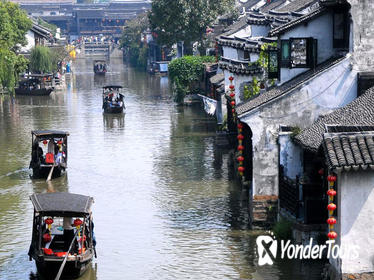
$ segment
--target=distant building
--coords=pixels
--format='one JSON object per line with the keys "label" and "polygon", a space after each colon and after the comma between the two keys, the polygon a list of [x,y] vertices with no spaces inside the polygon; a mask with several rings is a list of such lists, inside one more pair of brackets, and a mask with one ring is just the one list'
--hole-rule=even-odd
{"label": "distant building", "polygon": [[20,4],[24,4],[39,3],[39,4],[41,3],[45,4],[44,3],[50,4],[57,3],[68,3],[72,4],[76,3],[76,0],[52,0],[54,1],[46,0],[9,0],[12,2]]}
{"label": "distant building", "polygon": [[91,35],[95,36],[100,34],[109,35],[116,37],[120,37],[123,31],[123,27],[127,21],[132,19],[138,15],[147,11],[151,5],[149,1],[134,1],[114,2],[91,4],[79,4],[74,1],[60,0],[62,1],[28,1],[18,0],[21,8],[27,11],[28,15],[36,18],[40,18],[61,28],[62,33],[74,36]]}
{"label": "distant building", "polygon": [[50,30],[37,24],[36,22],[33,22],[32,28],[26,33],[27,45],[21,48],[21,53],[29,53],[33,47],[37,46],[38,45],[44,46],[53,36]]}

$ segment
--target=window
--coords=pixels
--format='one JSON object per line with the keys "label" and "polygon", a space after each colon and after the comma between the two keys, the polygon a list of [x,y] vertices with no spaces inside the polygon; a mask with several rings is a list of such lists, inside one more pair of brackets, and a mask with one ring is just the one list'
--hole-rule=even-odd
{"label": "window", "polygon": [[307,49],[308,51],[307,40],[306,38],[298,39],[300,38],[296,39],[290,39],[290,58],[291,66],[292,68],[301,67],[307,67],[308,61],[308,56]]}
{"label": "window", "polygon": [[279,75],[278,58],[278,51],[276,50],[271,50],[269,51],[268,70],[268,78],[271,79],[279,79]]}
{"label": "window", "polygon": [[244,58],[245,60],[249,60],[250,59],[250,55],[248,50],[244,50]]}
{"label": "window", "polygon": [[281,56],[280,54],[281,60],[281,67],[289,67],[290,65],[290,47],[289,40],[281,40]]}
{"label": "window", "polygon": [[289,46],[290,54],[289,53],[290,68],[314,68],[317,63],[317,40],[312,38],[290,38],[289,42]]}
{"label": "window", "polygon": [[333,19],[333,47],[336,48],[348,48],[349,46],[349,27],[347,17],[347,13],[343,12],[338,12],[334,14]]}

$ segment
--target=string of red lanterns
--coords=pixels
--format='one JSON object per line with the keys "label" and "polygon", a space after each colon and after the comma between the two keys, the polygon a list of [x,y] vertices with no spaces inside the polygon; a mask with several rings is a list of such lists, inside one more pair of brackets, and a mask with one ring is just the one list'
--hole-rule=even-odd
{"label": "string of red lanterns", "polygon": [[337,207],[333,202],[334,202],[334,197],[335,197],[337,193],[334,189],[334,187],[336,180],[337,179],[335,175],[329,175],[327,178],[329,186],[329,191],[328,189],[327,194],[329,197],[329,203],[327,207],[327,209],[329,212],[329,217],[327,220],[328,226],[329,224],[329,229],[328,238],[331,240],[336,239],[338,235],[334,230],[334,226],[337,222],[336,218],[333,215]]}
{"label": "string of red lanterns", "polygon": [[239,164],[238,171],[241,177],[243,178],[245,169],[244,165],[243,167],[244,159],[243,152],[245,148],[243,145],[244,136],[242,133],[243,128],[243,124],[242,123],[238,123],[237,128],[238,126],[238,137],[237,135],[238,143],[238,151],[239,157],[238,155],[237,160]]}
{"label": "string of red lanterns", "polygon": [[[243,128],[243,124],[239,122],[237,126],[238,130],[238,137],[237,135],[238,145],[237,149],[238,151],[238,155],[237,160],[239,165],[237,170],[239,174],[243,179],[245,168],[243,165],[244,161],[243,152],[245,148],[243,145],[244,136],[242,133]],[[230,91],[230,104],[232,108],[233,119],[235,123],[236,117],[236,110],[235,91],[235,87],[233,84],[234,77],[230,75],[229,79],[230,83],[229,87]]]}
{"label": "string of red lanterns", "polygon": [[230,104],[232,108],[232,112],[234,123],[236,118],[236,114],[235,105],[236,105],[235,100],[235,86],[233,84],[234,77],[232,76],[230,76],[229,79],[230,83],[229,87],[230,91]]}

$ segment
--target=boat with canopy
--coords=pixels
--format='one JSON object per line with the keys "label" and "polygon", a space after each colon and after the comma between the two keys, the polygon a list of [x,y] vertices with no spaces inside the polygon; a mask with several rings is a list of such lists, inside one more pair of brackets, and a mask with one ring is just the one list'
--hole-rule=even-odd
{"label": "boat with canopy", "polygon": [[54,88],[52,85],[53,75],[51,74],[30,74],[25,78],[24,78],[20,81],[18,86],[15,90],[16,95],[35,96],[46,96],[50,95]]}
{"label": "boat with canopy", "polygon": [[104,113],[122,113],[125,108],[124,101],[124,97],[123,93],[121,93],[122,86],[114,85],[110,85],[103,87],[103,105],[102,107],[104,111]]}
{"label": "boat with canopy", "polygon": [[68,153],[67,146],[68,145],[67,138],[69,135],[69,133],[65,131],[53,130],[35,130],[31,131],[32,137],[32,146],[31,159],[29,167],[33,169],[33,178],[59,177],[66,170],[67,166]]}
{"label": "boat with canopy", "polygon": [[94,201],[92,197],[83,195],[64,192],[34,194],[30,196],[34,209],[32,236],[32,240],[28,254],[31,260],[35,261],[38,273],[47,279],[76,278],[82,275],[87,269],[94,255],[96,257],[94,230],[91,207]]}

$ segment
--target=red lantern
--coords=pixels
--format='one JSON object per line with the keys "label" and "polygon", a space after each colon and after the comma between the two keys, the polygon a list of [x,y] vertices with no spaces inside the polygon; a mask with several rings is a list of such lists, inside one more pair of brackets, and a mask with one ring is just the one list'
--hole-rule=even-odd
{"label": "red lantern", "polygon": [[324,174],[324,170],[322,167],[318,172],[318,174],[322,176]]}
{"label": "red lantern", "polygon": [[237,125],[238,129],[242,129],[243,128],[243,124],[241,123],[240,123]]}
{"label": "red lantern", "polygon": [[337,234],[336,232],[332,231],[328,233],[328,238],[332,239],[336,239],[338,235]]}
{"label": "red lantern", "polygon": [[83,223],[82,220],[78,219],[75,219],[74,222],[74,226],[77,227],[81,225]]}
{"label": "red lantern", "polygon": [[47,145],[48,141],[47,140],[43,140],[43,144],[46,145]]}
{"label": "red lantern", "polygon": [[337,223],[336,219],[332,217],[328,219],[327,218],[327,222],[329,225],[333,225]]}
{"label": "red lantern", "polygon": [[229,78],[230,81],[233,81],[234,79],[233,75],[232,77],[231,75]]}
{"label": "red lantern", "polygon": [[334,189],[330,189],[327,191],[327,195],[330,196],[336,196],[337,193],[336,192]]}
{"label": "red lantern", "polygon": [[53,223],[53,219],[51,218],[47,218],[45,221],[45,222],[47,225],[51,225]]}
{"label": "red lantern", "polygon": [[336,182],[336,178],[337,180],[336,176],[333,175],[329,175],[327,178],[328,181],[331,182]]}
{"label": "red lantern", "polygon": [[243,145],[239,145],[237,149],[239,150],[237,151],[243,151],[244,150],[244,146]]}
{"label": "red lantern", "polygon": [[245,168],[243,166],[239,166],[238,169],[239,172],[244,172],[245,170]]}
{"label": "red lantern", "polygon": [[232,113],[235,113],[235,109],[232,109]]}
{"label": "red lantern", "polygon": [[329,211],[333,211],[336,210],[337,207],[336,206],[334,203],[329,203],[331,204],[328,204],[327,208]]}
{"label": "red lantern", "polygon": [[235,93],[230,93],[230,97],[232,98],[235,97]]}
{"label": "red lantern", "polygon": [[235,88],[234,85],[230,85],[229,88],[232,90]]}
{"label": "red lantern", "polygon": [[237,156],[237,160],[240,162],[243,162],[244,161],[244,157],[243,156],[239,156],[238,158]]}
{"label": "red lantern", "polygon": [[43,235],[43,239],[45,243],[47,243],[51,241],[51,237],[50,234],[46,233]]}
{"label": "red lantern", "polygon": [[244,138],[245,137],[241,134],[240,133],[237,137],[238,140],[243,140]]}
{"label": "red lantern", "polygon": [[63,143],[60,139],[57,143],[57,144],[61,145]]}
{"label": "red lantern", "polygon": [[235,106],[236,102],[235,104],[235,101],[231,101],[231,105],[234,106]]}

